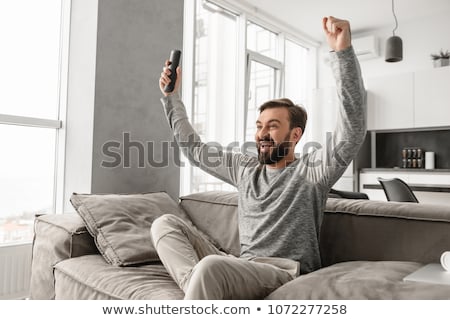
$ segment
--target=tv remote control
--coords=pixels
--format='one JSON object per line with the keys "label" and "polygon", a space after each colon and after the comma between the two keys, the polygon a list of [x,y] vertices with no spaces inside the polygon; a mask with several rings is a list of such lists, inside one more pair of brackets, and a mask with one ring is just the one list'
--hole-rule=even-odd
{"label": "tv remote control", "polygon": [[164,91],[168,93],[173,91],[176,81],[177,77],[176,70],[179,65],[181,55],[181,51],[179,50],[172,50],[170,54],[170,59],[169,57],[170,64],[168,67],[171,72],[171,73],[170,77],[171,81],[169,84],[165,86]]}

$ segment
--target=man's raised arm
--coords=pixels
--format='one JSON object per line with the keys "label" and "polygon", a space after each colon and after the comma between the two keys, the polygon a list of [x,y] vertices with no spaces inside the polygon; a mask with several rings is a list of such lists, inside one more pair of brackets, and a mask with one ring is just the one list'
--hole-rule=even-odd
{"label": "man's raised arm", "polygon": [[195,131],[190,123],[183,103],[180,98],[178,93],[182,76],[180,67],[176,68],[177,76],[173,92],[165,92],[164,89],[171,81],[170,76],[169,61],[167,61],[160,78],[159,83],[161,91],[164,96],[161,100],[171,129],[183,153],[193,165],[198,167],[217,178],[230,184],[236,186],[246,162],[249,158],[241,154],[228,153],[222,151],[220,146],[213,147],[202,142],[199,136]]}
{"label": "man's raised arm", "polygon": [[338,115],[338,120],[332,137],[331,146],[331,150],[327,150],[327,159],[322,159],[322,166],[317,167],[313,170],[315,175],[320,178],[324,187],[331,188],[341,176],[350,162],[356,157],[360,147],[364,140],[366,132],[366,94],[362,78],[359,64],[351,44],[351,31],[349,21],[339,19],[332,17],[325,17],[323,20],[323,28],[329,45],[331,49],[330,56],[331,67],[336,81],[336,86],[340,104]]}

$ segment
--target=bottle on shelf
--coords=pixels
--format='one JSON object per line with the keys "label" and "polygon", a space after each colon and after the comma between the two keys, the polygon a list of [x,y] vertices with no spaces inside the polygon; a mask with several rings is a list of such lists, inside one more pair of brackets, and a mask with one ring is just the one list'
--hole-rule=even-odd
{"label": "bottle on shelf", "polygon": [[424,168],[425,166],[425,153],[423,149],[419,147],[404,147],[401,152],[402,158],[402,163],[401,167],[404,168],[412,168],[416,169]]}

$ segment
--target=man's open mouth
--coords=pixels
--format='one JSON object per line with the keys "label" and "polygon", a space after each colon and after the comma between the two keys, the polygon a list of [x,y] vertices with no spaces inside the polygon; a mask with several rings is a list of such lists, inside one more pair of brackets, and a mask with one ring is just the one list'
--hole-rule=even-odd
{"label": "man's open mouth", "polygon": [[261,141],[263,142],[259,142],[259,148],[260,152],[264,152],[263,153],[271,151],[270,150],[270,148],[274,146],[274,143],[270,141]]}

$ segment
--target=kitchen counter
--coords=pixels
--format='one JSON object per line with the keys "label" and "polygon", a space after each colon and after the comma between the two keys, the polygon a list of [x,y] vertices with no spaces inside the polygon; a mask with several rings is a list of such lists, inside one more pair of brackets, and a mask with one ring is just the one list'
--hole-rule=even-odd
{"label": "kitchen counter", "polygon": [[448,205],[450,202],[450,169],[436,169],[432,170],[405,168],[365,168],[360,170],[359,177],[359,191],[367,194],[371,200],[379,200],[386,201],[386,197],[378,180],[379,177],[386,179],[399,178],[409,185],[421,203],[440,204]]}
{"label": "kitchen counter", "polygon": [[370,172],[381,172],[379,171],[388,172],[399,172],[412,173],[416,172],[425,173],[435,173],[433,172],[440,173],[450,173],[450,169],[431,169],[433,170],[425,169],[404,168],[363,168],[359,170],[361,173]]}
{"label": "kitchen counter", "polygon": [[[412,191],[433,192],[450,192],[450,185],[443,185],[423,184],[409,184],[409,186],[412,190]],[[379,184],[363,184],[363,188],[366,189],[383,189],[381,185]]]}

